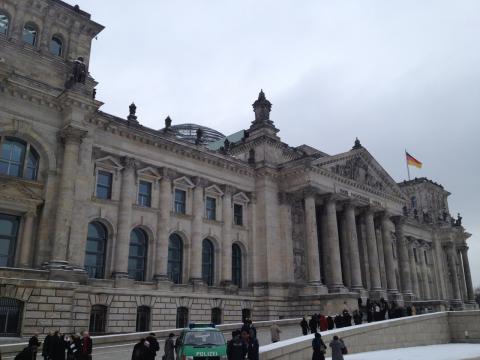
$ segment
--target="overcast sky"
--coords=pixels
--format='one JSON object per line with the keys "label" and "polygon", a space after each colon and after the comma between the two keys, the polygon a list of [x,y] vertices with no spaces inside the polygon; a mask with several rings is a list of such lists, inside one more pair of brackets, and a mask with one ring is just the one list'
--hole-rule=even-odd
{"label": "overcast sky", "polygon": [[362,143],[397,181],[406,179],[404,148],[425,164],[422,170],[412,169],[412,176],[424,176],[441,183],[451,192],[450,207],[452,215],[461,212],[467,231],[471,233],[469,256],[475,285],[480,286],[480,0],[449,1],[433,0],[372,1],[188,0],[77,0],[82,9],[92,14],[92,19],[107,27],[94,42],[90,70],[93,77],[99,82],[97,98],[105,103],[101,110],[125,117],[130,103],[135,100],[140,123],[155,128],[162,128],[167,115],[171,116],[174,124],[193,122],[212,127],[226,134],[248,127],[253,117],[251,105],[262,87],[273,106],[271,117],[279,129],[282,140],[294,146],[305,143],[331,154],[348,151],[357,135]]}

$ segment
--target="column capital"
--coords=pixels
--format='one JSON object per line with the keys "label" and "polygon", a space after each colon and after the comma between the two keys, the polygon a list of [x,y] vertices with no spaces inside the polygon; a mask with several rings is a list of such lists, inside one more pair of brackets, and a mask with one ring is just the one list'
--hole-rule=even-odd
{"label": "column capital", "polygon": [[37,213],[36,209],[29,209],[24,215],[25,217],[30,218],[35,218],[37,217]]}
{"label": "column capital", "polygon": [[204,178],[200,177],[196,176],[198,177],[193,178],[193,183],[194,183],[196,187],[203,188],[207,186],[208,184],[208,180]]}
{"label": "column capital", "polygon": [[456,246],[457,250],[461,251],[462,252],[466,252],[464,253],[468,252],[469,248],[466,244],[464,244]]}
{"label": "column capital", "polygon": [[278,193],[278,200],[280,204],[281,205],[290,205],[293,203],[294,199],[294,195],[286,192],[281,191],[281,192]]}
{"label": "column capital", "polygon": [[59,135],[60,139],[62,139],[65,144],[74,143],[80,144],[81,143],[88,133],[88,131],[69,125],[60,130]]}
{"label": "column capital", "polygon": [[123,165],[125,170],[134,170],[136,169],[138,165],[138,161],[135,158],[126,156],[122,158],[122,165]]}
{"label": "column capital", "polygon": [[317,188],[310,186],[306,187],[302,190],[302,195],[305,197],[313,197],[317,196],[319,192]]}
{"label": "column capital", "polygon": [[230,196],[234,194],[236,190],[236,188],[230,185],[225,185],[221,187],[224,193],[224,196]]}
{"label": "column capital", "polygon": [[330,193],[322,195],[320,197],[323,201],[325,205],[329,203],[334,203],[339,202],[346,199],[344,197],[338,194],[333,193]]}
{"label": "column capital", "polygon": [[175,170],[168,168],[164,167],[159,170],[159,171],[162,177],[163,178],[167,180],[172,181],[177,178],[178,178],[178,174]]}

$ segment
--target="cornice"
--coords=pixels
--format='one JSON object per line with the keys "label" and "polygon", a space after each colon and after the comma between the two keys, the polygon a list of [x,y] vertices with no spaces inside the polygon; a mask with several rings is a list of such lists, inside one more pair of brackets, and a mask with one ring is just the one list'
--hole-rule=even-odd
{"label": "cornice", "polygon": [[230,152],[233,155],[247,152],[251,149],[265,143],[277,149],[282,150],[282,155],[286,157],[286,161],[290,161],[298,159],[303,156],[303,152],[290,146],[287,144],[278,140],[267,135],[261,135],[251,140],[247,139],[241,142],[231,145]]}

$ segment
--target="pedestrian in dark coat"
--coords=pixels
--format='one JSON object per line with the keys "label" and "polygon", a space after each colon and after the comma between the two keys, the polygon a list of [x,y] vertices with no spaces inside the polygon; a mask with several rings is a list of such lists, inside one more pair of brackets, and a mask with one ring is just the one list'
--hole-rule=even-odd
{"label": "pedestrian in dark coat", "polygon": [[328,330],[330,330],[334,329],[335,323],[334,324],[334,319],[330,316],[327,317]]}
{"label": "pedestrian in dark coat", "polygon": [[328,323],[327,319],[324,315],[320,314],[319,319],[319,325],[320,331],[327,331],[328,329]]}
{"label": "pedestrian in dark coat", "polygon": [[37,352],[41,344],[39,340],[38,339],[38,334],[34,334],[29,340],[28,345],[33,353],[33,360],[36,360]]}
{"label": "pedestrian in dark coat", "polygon": [[142,338],[134,347],[133,350],[131,360],[145,360],[148,358],[149,354],[149,344],[147,340]]}
{"label": "pedestrian in dark coat", "polygon": [[241,336],[241,332],[237,330],[232,333],[232,339],[228,342],[227,347],[227,356],[228,360],[244,360],[247,354],[248,350],[247,344]]}
{"label": "pedestrian in dark coat", "polygon": [[250,336],[247,332],[243,331],[242,332],[242,337],[245,342],[246,342],[247,346],[247,359],[250,360],[259,360],[259,344],[257,338],[254,338]]}
{"label": "pedestrian in dark coat", "polygon": [[34,348],[30,346],[26,346],[21,352],[15,356],[14,360],[32,360],[34,355]]}
{"label": "pedestrian in dark coat", "polygon": [[50,355],[52,360],[65,360],[65,342],[63,336],[59,331],[55,331],[55,332],[51,340],[51,350]]}
{"label": "pedestrian in dark coat", "polygon": [[312,350],[313,348],[312,360],[325,360],[326,346],[325,344],[321,338],[321,334],[319,333],[315,333],[315,337],[312,342]]}
{"label": "pedestrian in dark coat", "polygon": [[315,315],[312,315],[311,319],[309,321],[309,326],[311,333],[316,333],[317,331],[317,326],[318,326]]}
{"label": "pedestrian in dark coat", "polygon": [[81,345],[80,352],[81,350],[81,359],[84,360],[91,360],[92,358],[92,354],[93,344],[88,331],[84,331],[82,334]]}
{"label": "pedestrian in dark coat", "polygon": [[174,333],[170,333],[168,338],[165,342],[164,349],[164,360],[175,360],[175,344],[173,340],[173,339],[175,336],[175,334]]}
{"label": "pedestrian in dark coat", "polygon": [[337,337],[339,336],[334,336],[332,341],[329,344],[332,350],[332,360],[344,360],[343,353],[346,348],[342,340]]}
{"label": "pedestrian in dark coat", "polygon": [[51,356],[51,342],[53,337],[53,333],[51,332],[49,332],[45,338],[44,341],[42,351],[42,355],[44,359],[45,360],[50,360]]}
{"label": "pedestrian in dark coat", "polygon": [[302,334],[305,335],[309,334],[308,333],[309,328],[308,323],[305,318],[306,317],[303,317],[301,322],[300,325],[302,330]]}
{"label": "pedestrian in dark coat", "polygon": [[67,360],[80,360],[81,358],[81,343],[79,337],[73,334],[68,337],[68,341],[65,342],[66,347],[67,351]]}
{"label": "pedestrian in dark coat", "polygon": [[358,325],[362,323],[362,315],[360,311],[356,310],[355,310],[353,314],[353,318],[355,326],[356,325]]}
{"label": "pedestrian in dark coat", "polygon": [[150,344],[149,349],[149,355],[147,360],[154,360],[158,351],[160,350],[159,344],[155,336],[155,333],[150,333],[147,337],[146,339],[149,343]]}

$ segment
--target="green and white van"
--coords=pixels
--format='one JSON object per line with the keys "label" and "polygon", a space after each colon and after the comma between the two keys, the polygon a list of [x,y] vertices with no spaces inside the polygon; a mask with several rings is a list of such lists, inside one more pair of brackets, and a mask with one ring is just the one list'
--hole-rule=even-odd
{"label": "green and white van", "polygon": [[216,328],[214,324],[190,324],[188,328],[182,330],[179,341],[178,358],[180,360],[227,360],[226,348],[227,348],[225,339],[221,331]]}

